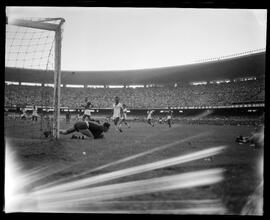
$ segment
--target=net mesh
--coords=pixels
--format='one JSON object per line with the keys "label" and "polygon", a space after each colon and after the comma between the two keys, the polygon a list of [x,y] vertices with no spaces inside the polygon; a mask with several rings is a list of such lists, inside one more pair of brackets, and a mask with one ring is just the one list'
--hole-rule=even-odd
{"label": "net mesh", "polygon": [[[39,83],[42,85],[37,87],[21,85],[14,86],[6,85],[5,90],[6,95],[5,100],[13,100],[12,107],[16,107],[16,113],[11,114],[13,119],[17,118],[18,119],[24,120],[24,124],[29,124],[28,129],[25,129],[25,132],[21,132],[23,136],[27,135],[26,132],[33,138],[43,137],[45,131],[52,132],[53,112],[52,114],[53,92],[53,88],[44,86],[46,83],[46,77],[43,77],[50,71],[54,70],[55,42],[55,32],[53,31],[45,30],[6,24],[5,55],[5,67],[8,67],[22,69],[41,70],[43,71],[37,71],[37,74],[41,74]],[[60,20],[58,19],[44,18],[19,18],[24,20],[44,23],[59,24]],[[38,115],[37,121],[33,119],[33,113],[36,108]],[[22,119],[23,110],[26,110],[26,118]],[[28,80],[21,76],[21,81],[24,82]],[[15,124],[18,125],[18,120]]]}

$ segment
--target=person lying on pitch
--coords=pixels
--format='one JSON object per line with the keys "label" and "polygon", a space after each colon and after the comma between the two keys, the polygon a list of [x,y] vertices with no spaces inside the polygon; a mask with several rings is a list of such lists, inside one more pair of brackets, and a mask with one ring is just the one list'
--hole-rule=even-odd
{"label": "person lying on pitch", "polygon": [[[106,132],[109,130],[110,126],[111,125],[107,122],[103,123],[102,125],[89,121],[77,121],[71,128],[64,130],[60,130],[59,134],[66,135],[76,132],[79,132],[84,135],[84,136],[80,137],[83,139],[85,135],[87,137],[90,139],[94,139],[103,138],[104,136],[104,132]],[[72,138],[80,138],[74,135],[73,134]]]}

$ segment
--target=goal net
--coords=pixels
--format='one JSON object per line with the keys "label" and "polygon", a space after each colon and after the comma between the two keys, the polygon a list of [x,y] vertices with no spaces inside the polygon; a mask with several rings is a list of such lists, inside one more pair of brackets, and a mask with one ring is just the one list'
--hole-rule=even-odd
{"label": "goal net", "polygon": [[7,18],[6,24],[5,47],[5,107],[7,133],[10,135],[37,138],[44,137],[44,131],[50,137],[59,138],[60,106],[61,62],[61,44],[64,19],[60,18],[25,18],[15,19]]}

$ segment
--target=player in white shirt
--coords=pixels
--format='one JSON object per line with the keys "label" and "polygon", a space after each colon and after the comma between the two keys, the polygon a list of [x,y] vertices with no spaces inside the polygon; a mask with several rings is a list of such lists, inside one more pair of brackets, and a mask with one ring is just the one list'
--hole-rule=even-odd
{"label": "player in white shirt", "polygon": [[38,117],[37,108],[34,106],[32,114],[32,119],[33,121],[37,121],[38,119]]}
{"label": "player in white shirt", "polygon": [[123,118],[123,107],[121,103],[118,101],[120,100],[119,97],[115,97],[115,103],[113,105],[113,116],[111,117],[114,122],[115,127],[118,131],[122,132],[121,126],[120,119]]}
{"label": "player in white shirt", "polygon": [[22,109],[21,119],[25,119],[23,120],[27,119],[27,115],[26,110],[27,109],[23,108]]}
{"label": "player in white shirt", "polygon": [[147,123],[151,125],[153,127],[154,127],[154,123],[152,121],[152,115],[154,112],[154,110],[148,110],[147,113]]}
{"label": "player in white shirt", "polygon": [[121,120],[119,124],[120,124],[124,123],[129,129],[130,127],[126,120],[127,118],[127,106],[125,104],[121,105],[123,106],[123,114]]}
{"label": "player in white shirt", "polygon": [[84,113],[82,119],[83,121],[88,120],[88,122],[91,118],[91,110],[90,109],[92,106],[91,102],[87,102],[86,106],[85,107]]}
{"label": "player in white shirt", "polygon": [[99,123],[101,122],[98,120],[93,119],[91,116],[91,108],[94,106],[90,103],[92,102],[87,102],[87,104],[85,106],[84,115],[83,113],[82,120],[85,121],[93,121]]}

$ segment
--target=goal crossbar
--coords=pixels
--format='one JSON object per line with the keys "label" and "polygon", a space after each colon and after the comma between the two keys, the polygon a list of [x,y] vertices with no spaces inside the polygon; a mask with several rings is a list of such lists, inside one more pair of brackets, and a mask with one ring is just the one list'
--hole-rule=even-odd
{"label": "goal crossbar", "polygon": [[[47,30],[52,31],[56,31],[60,28],[62,24],[65,20],[61,18],[43,19],[45,20],[35,21],[30,21],[22,19],[8,19],[7,17],[7,24],[12,25],[14,25],[24,27],[39,29]],[[60,20],[60,24],[44,23],[44,21],[57,21],[55,20]]]}

